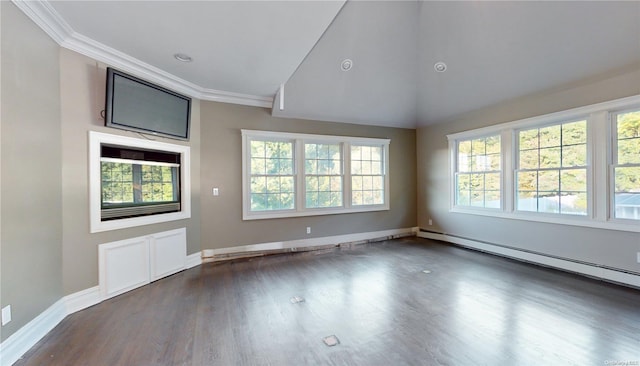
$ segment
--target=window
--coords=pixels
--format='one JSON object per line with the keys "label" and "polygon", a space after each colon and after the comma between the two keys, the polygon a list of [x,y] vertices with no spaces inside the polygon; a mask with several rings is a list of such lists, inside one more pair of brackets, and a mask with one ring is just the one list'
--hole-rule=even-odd
{"label": "window", "polygon": [[640,232],[640,95],[601,103],[448,135],[450,163],[450,211],[459,213],[636,232]]}
{"label": "window", "polygon": [[456,163],[457,171],[455,175],[455,205],[460,206],[466,206],[490,208],[501,208],[501,142],[500,135],[493,135],[488,137],[457,141],[457,159]]}
{"label": "window", "polygon": [[293,147],[293,141],[275,141],[253,140],[250,142],[251,176],[251,211],[260,211],[286,210],[295,208],[295,195]]}
{"label": "window", "polygon": [[385,193],[384,150],[384,146],[374,146],[356,145],[351,147],[351,179],[352,183],[351,202],[353,206],[376,205],[385,204]]}
{"label": "window", "polygon": [[342,207],[343,197],[342,158],[341,147],[340,143],[331,144],[313,143],[305,143],[305,208],[311,208],[334,207]]}
{"label": "window", "polygon": [[100,133],[92,131],[89,133],[90,213],[90,229],[91,233],[190,218],[190,148],[186,146]]}
{"label": "window", "polygon": [[244,220],[384,210],[389,210],[388,172],[388,152],[389,140],[369,138],[283,133],[260,131],[242,130],[243,140],[243,216]]}
{"label": "window", "polygon": [[517,131],[518,152],[517,187],[517,210],[551,213],[578,215],[587,215],[587,124],[586,120],[579,121]]}
{"label": "window", "polygon": [[180,211],[180,154],[167,152],[133,149],[121,146],[101,145],[101,221]]}
{"label": "window", "polygon": [[613,201],[613,217],[620,219],[640,220],[640,109],[636,110],[614,114],[614,130],[613,169],[613,184],[614,190]]}

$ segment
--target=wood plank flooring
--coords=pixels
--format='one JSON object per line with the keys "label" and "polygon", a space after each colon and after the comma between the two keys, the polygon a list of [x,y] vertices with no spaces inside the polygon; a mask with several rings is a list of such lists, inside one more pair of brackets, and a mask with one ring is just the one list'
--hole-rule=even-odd
{"label": "wood plank flooring", "polygon": [[[161,280],[71,315],[64,320],[20,360],[15,365],[485,365],[605,365],[615,361],[640,365],[640,291],[418,238],[406,238],[342,249],[273,256],[202,265]],[[332,347],[325,345],[322,339],[335,334],[340,343]],[[296,295],[305,301],[291,301]]]}

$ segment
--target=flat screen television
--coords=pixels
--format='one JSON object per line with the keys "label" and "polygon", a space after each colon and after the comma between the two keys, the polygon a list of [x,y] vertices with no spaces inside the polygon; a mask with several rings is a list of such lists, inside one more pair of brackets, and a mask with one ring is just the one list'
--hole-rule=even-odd
{"label": "flat screen television", "polygon": [[105,126],[161,136],[174,139],[189,140],[191,98],[116,70],[111,68],[107,68]]}

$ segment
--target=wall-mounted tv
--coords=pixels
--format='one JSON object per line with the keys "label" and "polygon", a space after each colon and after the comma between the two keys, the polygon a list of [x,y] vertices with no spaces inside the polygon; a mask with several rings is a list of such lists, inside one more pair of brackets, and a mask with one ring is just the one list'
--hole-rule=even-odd
{"label": "wall-mounted tv", "polygon": [[107,69],[105,120],[105,125],[111,127],[183,140],[189,140],[190,120],[191,98],[108,67]]}

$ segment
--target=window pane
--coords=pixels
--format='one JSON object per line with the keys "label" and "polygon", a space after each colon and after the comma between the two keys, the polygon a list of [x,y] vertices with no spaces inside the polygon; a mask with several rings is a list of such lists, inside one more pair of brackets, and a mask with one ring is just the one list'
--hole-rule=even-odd
{"label": "window pane", "polygon": [[486,151],[485,143],[485,139],[476,139],[471,141],[471,153],[476,156],[479,155],[485,155]]}
{"label": "window pane", "polygon": [[560,183],[559,174],[559,170],[551,170],[547,171],[538,171],[538,190],[548,192],[558,192]]}
{"label": "window pane", "polygon": [[562,167],[586,166],[586,159],[587,155],[586,152],[587,148],[585,143],[580,145],[563,146],[562,151]]}
{"label": "window pane", "polygon": [[458,142],[458,172],[466,172],[471,171],[470,167],[471,161],[471,140],[464,141]]}
{"label": "window pane", "polygon": [[539,150],[540,158],[540,168],[553,168],[561,166],[561,148],[544,148]]}
{"label": "window pane", "polygon": [[494,208],[500,208],[500,191],[486,191],[485,194],[485,207]]}
{"label": "window pane", "polygon": [[519,165],[520,169],[538,169],[538,161],[539,157],[538,152],[540,150],[526,150],[520,151],[519,156]]}
{"label": "window pane", "polygon": [[519,134],[519,146],[521,150],[532,149],[539,149],[538,141],[539,143],[538,134],[538,129],[532,129],[530,130],[521,131],[517,134]]}
{"label": "window pane", "polygon": [[485,186],[487,190],[495,190],[499,191],[500,190],[501,182],[501,178],[500,173],[489,173],[485,175]]}
{"label": "window pane", "polygon": [[640,137],[640,111],[633,111],[635,112],[622,113],[617,116],[617,133],[618,139],[635,138]]}
{"label": "window pane", "polygon": [[615,218],[627,219],[640,220],[640,193],[616,193],[614,197],[615,205]]}
{"label": "window pane", "polygon": [[613,199],[614,213],[614,217],[623,219],[640,220],[640,110],[618,114],[616,120],[617,144],[616,155],[612,162],[617,163],[614,167],[614,174],[615,190]]}
{"label": "window pane", "polygon": [[527,191],[536,192],[538,187],[537,180],[537,172],[518,172],[517,177],[518,183],[517,181],[519,191]]}
{"label": "window pane", "polygon": [[458,151],[458,170],[456,178],[456,205],[463,206],[485,207],[500,208],[501,177],[500,179],[501,160],[501,145],[500,134],[487,137],[469,140],[457,141]]}
{"label": "window pane", "polygon": [[[586,175],[587,153],[586,139],[587,139],[586,121],[583,120],[519,132],[519,169],[528,171],[519,171],[517,175],[518,187],[517,210],[534,211],[551,213],[586,214],[587,209],[586,202],[587,179]],[[539,142],[538,148],[529,140],[536,137],[533,131],[537,131]]]}
{"label": "window pane", "polygon": [[563,193],[568,192],[586,192],[587,188],[586,169],[572,169],[570,170],[563,170],[561,177],[561,190]]}
{"label": "window pane", "polygon": [[632,139],[618,140],[618,164],[640,164],[640,138],[630,138]]}
{"label": "window pane", "polygon": [[384,149],[380,146],[351,146],[351,161],[352,183],[351,202],[353,206],[362,205],[373,205],[384,204],[384,178],[383,163]]}
{"label": "window pane", "polygon": [[535,212],[538,211],[537,204],[536,192],[526,191],[518,191],[517,209],[521,211],[531,211]]}
{"label": "window pane", "polygon": [[580,215],[587,215],[587,202],[586,193],[582,192],[563,192],[563,195],[560,196],[560,207],[561,213],[567,214]]}
{"label": "window pane", "polygon": [[337,207],[342,206],[342,157],[340,144],[327,144],[305,143],[305,189],[306,193],[305,208]]}
{"label": "window pane", "polygon": [[640,167],[615,167],[615,193],[640,193]]}
{"label": "window pane", "polygon": [[551,126],[539,129],[540,148],[561,146],[561,125],[554,125],[556,126]]}
{"label": "window pane", "polygon": [[559,198],[555,192],[544,192],[540,191],[538,194],[538,212],[547,213],[560,213],[559,206]]}
{"label": "window pane", "polygon": [[253,140],[249,142],[251,147],[250,172],[251,174],[250,179],[251,211],[263,211],[272,210],[293,209],[295,204],[295,187],[293,173],[294,168],[293,151],[293,142],[287,141],[263,141]]}
{"label": "window pane", "polygon": [[562,125],[562,144],[565,145],[581,144],[585,144],[587,140],[586,125],[586,121],[577,121],[579,122],[567,123]]}

